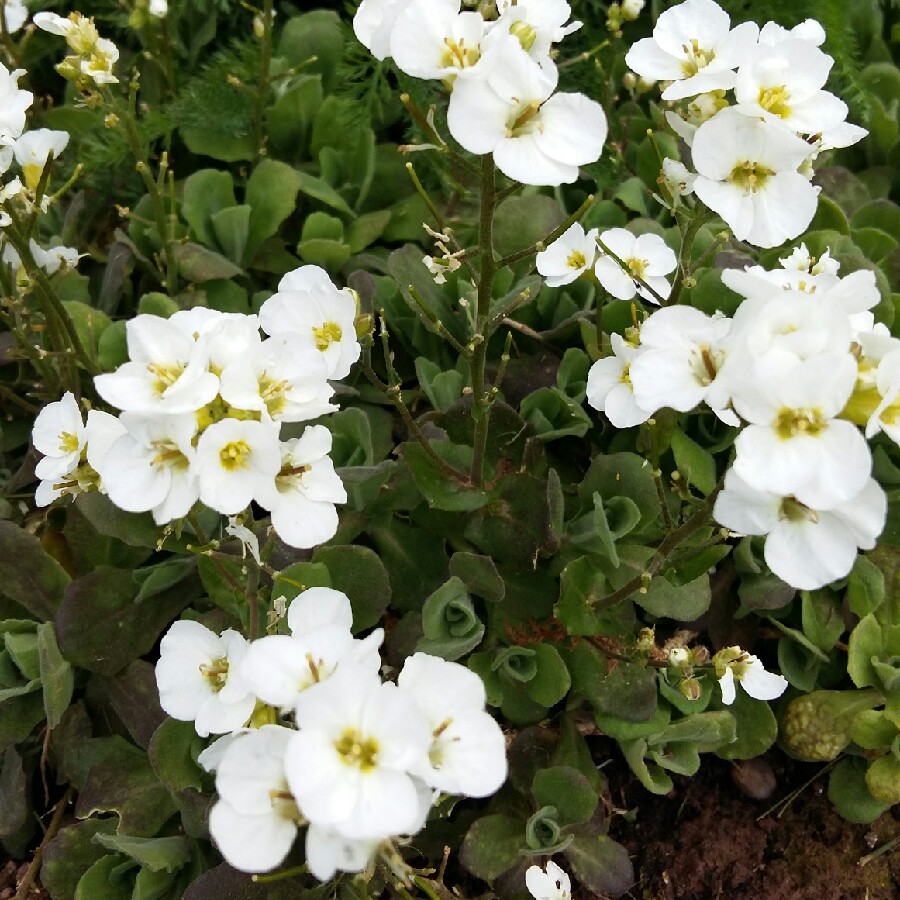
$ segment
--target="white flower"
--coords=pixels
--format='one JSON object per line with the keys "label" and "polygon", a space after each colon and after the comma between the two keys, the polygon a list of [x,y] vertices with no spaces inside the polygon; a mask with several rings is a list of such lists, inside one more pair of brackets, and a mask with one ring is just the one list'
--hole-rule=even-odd
{"label": "white flower", "polygon": [[220,374],[220,393],[223,400],[233,407],[243,410],[255,410],[276,421],[295,422],[310,420],[334,411],[338,408],[330,402],[333,390],[326,379],[328,371],[324,354],[309,347],[298,348],[296,336],[284,334],[266,340],[249,349],[243,356],[229,363]]}
{"label": "white flower", "polygon": [[105,401],[122,410],[147,413],[164,412],[171,413],[194,412],[213,400],[218,393],[219,379],[207,369],[207,357],[203,347],[187,336],[172,321],[151,315],[140,315],[126,322],[126,338],[130,360],[112,373],[95,376],[94,383],[96,390]]}
{"label": "white flower", "polygon": [[238,632],[229,629],[219,637],[198,622],[180,619],[172,625],[160,643],[160,658],[156,667],[156,677],[162,709],[174,718],[183,721],[194,721],[197,733],[202,737],[229,732],[241,727],[251,716],[257,700],[239,675],[241,661],[249,644]]}
{"label": "white flower", "polygon": [[83,254],[78,253],[77,249],[59,245],[54,246],[44,250],[31,238],[30,242],[32,254],[37,265],[49,274],[53,274],[63,268],[74,268]]}
{"label": "white flower", "polygon": [[286,746],[295,731],[276,725],[267,725],[241,734],[228,744],[224,754],[216,767],[216,788],[220,798],[210,812],[209,823],[211,836],[228,863],[239,870],[247,872],[266,872],[280,864],[289,851],[295,839],[300,815],[285,778],[283,761]]}
{"label": "white flower", "polygon": [[362,0],[353,19],[353,28],[357,38],[377,59],[382,60],[390,55],[391,34],[397,18],[409,4],[411,0]]}
{"label": "white flower", "polygon": [[197,443],[196,454],[200,501],[223,514],[235,514],[246,508],[254,498],[270,484],[279,471],[281,464],[277,427],[265,422],[227,418],[211,425],[201,434]]}
{"label": "white flower", "polygon": [[398,68],[411,76],[424,79],[445,79],[456,75],[459,70],[475,65],[480,57],[480,45],[486,24],[480,13],[474,11],[460,12],[461,0],[412,0],[397,18],[392,30],[390,40],[391,53]]}
{"label": "white flower", "polygon": [[571,900],[571,883],[568,874],[559,866],[551,860],[547,860],[546,872],[536,865],[530,866],[525,875],[526,886],[535,900]]}
{"label": "white flower", "polygon": [[696,175],[690,172],[683,163],[670,158],[663,159],[662,173],[666,184],[674,197],[686,196],[693,193],[693,186]]}
{"label": "white flower", "polygon": [[580,224],[574,223],[556,240],[551,243],[547,248],[536,255],[536,266],[539,273],[544,276],[548,287],[559,287],[570,283],[592,269],[597,253],[596,239],[598,229],[592,229],[586,233]]}
{"label": "white flower", "polygon": [[156,523],[162,524],[187,515],[199,496],[195,451],[192,444],[197,428],[196,417],[190,413],[164,416],[123,413],[119,419],[126,431],[113,445],[105,456],[100,472],[105,490],[115,505],[127,511],[138,512],[152,510]]}
{"label": "white flower", "polygon": [[555,76],[550,78],[527,54],[516,39],[505,36],[486,52],[478,66],[461,74],[455,82],[448,109],[448,127],[452,136],[468,151],[480,155],[491,153],[498,168],[508,177],[526,184],[557,185],[577,181],[580,167],[598,160],[607,134],[607,122],[602,107],[582,94],[561,93],[551,96],[556,84]]}
{"label": "white flower", "polygon": [[816,210],[819,188],[813,186],[797,170],[809,154],[809,145],[782,125],[770,123],[744,115],[733,108],[726,108],[700,127],[695,134],[692,153],[698,175],[694,183],[695,193],[701,201],[721,216],[733,231],[736,238],[761,247],[773,247],[797,236],[808,226]]}
{"label": "white flower", "polygon": [[288,783],[307,820],[353,840],[375,840],[416,830],[421,826],[420,792],[410,771],[419,767],[431,743],[429,723],[414,700],[391,683],[382,683],[376,675],[363,680],[354,669],[340,670],[330,679],[302,693],[296,704],[296,720],[300,732],[291,738],[285,760]]}
{"label": "white flower", "polygon": [[658,304],[657,298],[642,284],[636,280],[641,280],[664,299],[671,293],[671,286],[664,276],[677,268],[677,260],[674,253],[659,236],[649,233],[637,236],[623,228],[614,228],[601,233],[598,240],[625,263],[628,271],[623,271],[619,263],[601,250],[594,267],[594,272],[601,285],[611,294],[619,299],[628,300],[638,294],[645,300]]}
{"label": "white flower", "polygon": [[688,146],[692,147],[697,128],[712,118],[720,111],[729,105],[724,91],[715,91],[697,95],[683,108],[675,110],[666,110],[665,115],[666,121],[675,133],[684,140]]}
{"label": "white flower", "polygon": [[167,17],[168,13],[168,0],[150,0],[148,8],[148,12],[151,16],[162,19]]}
{"label": "white flower", "polygon": [[868,445],[859,430],[850,422],[836,418],[851,397],[857,376],[857,366],[851,354],[825,354],[802,360],[782,351],[770,351],[753,372],[755,387],[734,395],[735,410],[750,423],[736,438],[734,470],[741,479],[756,489],[783,496],[793,496],[801,503],[816,509],[829,508],[848,500],[862,489],[871,472],[872,458]]}
{"label": "white flower", "polygon": [[884,492],[872,478],[866,480],[861,490],[846,501],[823,508],[801,503],[794,496],[756,490],[731,469],[726,475],[724,490],[717,497],[712,515],[718,523],[740,534],[766,535],[764,558],[773,573],[795,588],[806,590],[817,589],[846,576],[855,562],[857,549],[872,550],[885,524],[887,504]]}
{"label": "white flower", "polygon": [[86,442],[84,424],[80,408],[72,393],[67,391],[60,400],[50,404],[42,409],[35,420],[32,433],[32,441],[35,448],[44,456],[35,466],[35,474],[42,479],[50,479],[60,477],[72,471],[79,461]]}
{"label": "white flower", "polygon": [[627,21],[633,21],[639,17],[645,6],[645,0],[621,0],[620,5],[623,17]]}
{"label": "white flower", "polygon": [[18,88],[18,79],[25,73],[24,69],[9,70],[0,62],[0,135],[13,139],[18,138],[24,130],[26,118],[26,111],[32,103],[34,98],[31,92]]}
{"label": "white flower", "polygon": [[813,19],[808,19],[789,30],[774,22],[767,22],[760,31],[759,40],[760,45],[774,46],[787,39],[792,38],[806,41],[815,46],[820,46],[826,39],[825,30],[819,22]]}
{"label": "white flower", "polygon": [[307,832],[305,844],[306,860],[311,874],[321,882],[329,881],[337,872],[360,872],[366,868],[378,844],[378,840],[355,840],[347,838],[336,832],[311,823]]}
{"label": "white flower", "polygon": [[846,119],[848,109],[845,103],[831,93],[822,90],[834,61],[810,42],[793,38],[788,38],[774,45],[761,45],[738,71],[735,85],[736,109],[748,115],[786,123],[792,130],[806,134],[818,133],[836,127]]}
{"label": "white flower", "polygon": [[768,701],[779,697],[788,688],[788,682],[783,676],[768,672],[758,658],[744,651],[737,645],[719,651],[713,658],[716,675],[720,683],[723,703],[730,706],[736,698],[735,681],[738,680],[748,695],[755,699]]}
{"label": "white flower", "polygon": [[320,352],[325,359],[328,379],[341,379],[348,375],[352,366],[359,358],[362,351],[355,332],[356,300],[350,291],[337,289],[322,269],[316,266],[304,266],[284,275],[278,286],[278,292],[266,300],[259,312],[260,325],[266,334],[274,336],[290,332],[298,335],[298,346],[311,348]]}
{"label": "white flower", "polygon": [[500,18],[490,24],[485,43],[486,49],[502,37],[512,34],[534,61],[546,69],[553,67],[551,56],[552,45],[581,28],[582,23],[578,21],[568,23],[572,11],[567,0],[532,0],[528,3],[510,0],[498,0],[497,6]]}
{"label": "white flower", "polygon": [[97,85],[118,83],[118,79],[113,73],[113,69],[119,57],[119,50],[111,40],[104,38],[98,38],[90,52],[81,62],[80,66],[83,74],[91,78]]}
{"label": "white flower", "polygon": [[594,409],[605,413],[611,424],[618,428],[626,428],[646,422],[656,409],[644,409],[636,400],[630,374],[631,365],[641,352],[640,348],[622,338],[619,334],[613,332],[610,336],[613,355],[596,361],[589,370],[586,391],[587,401]]}
{"label": "white flower", "polygon": [[29,17],[30,13],[23,0],[5,0],[5,4],[3,10],[6,26],[6,30],[9,34],[13,34],[20,30]]}
{"label": "white flower", "polygon": [[[879,361],[875,375],[875,385],[880,401],[867,422],[866,436],[870,438],[882,431],[896,443],[900,444],[900,349],[893,349],[896,345],[896,340],[891,340],[885,347],[892,347]],[[867,341],[867,346],[873,342]]]}
{"label": "white flower", "polygon": [[641,326],[641,352],[630,364],[630,377],[636,403],[643,409],[654,410],[666,407],[685,412],[706,401],[719,417],[731,424],[738,423],[727,410],[728,396],[721,389],[718,378],[727,356],[723,344],[732,322],[723,316],[710,317],[698,310],[685,306],[672,306],[654,312]]}
{"label": "white flower", "polygon": [[431,786],[449,794],[460,794],[473,797],[486,797],[496,792],[506,779],[507,771],[505,740],[499,725],[485,710],[485,689],[480,677],[465,667],[424,653],[415,653],[406,660],[397,681],[398,687],[416,700],[432,728],[432,739],[427,757],[414,772]]}
{"label": "white flower", "polygon": [[32,129],[25,133],[15,141],[13,148],[16,160],[22,168],[23,175],[28,188],[33,191],[37,188],[40,178],[49,158],[56,159],[68,144],[69,138],[68,132],[45,129]]}
{"label": "white flower", "polygon": [[258,487],[256,497],[259,503],[271,512],[273,528],[282,540],[294,547],[310,548],[329,540],[336,533],[339,522],[335,504],[348,502],[346,491],[328,456],[332,445],[332,435],[323,425],[308,426],[300,438],[280,443],[281,463],[274,477]]}
{"label": "white flower", "polygon": [[675,100],[690,97],[700,93],[731,88],[735,82],[734,70],[744,62],[756,46],[758,27],[752,23],[744,23],[731,30],[729,16],[712,0],[688,0],[661,13],[654,28],[652,38],[642,39],[632,46],[625,58],[626,63],[636,74],[653,81],[669,81],[674,82],[661,93],[664,100]]}

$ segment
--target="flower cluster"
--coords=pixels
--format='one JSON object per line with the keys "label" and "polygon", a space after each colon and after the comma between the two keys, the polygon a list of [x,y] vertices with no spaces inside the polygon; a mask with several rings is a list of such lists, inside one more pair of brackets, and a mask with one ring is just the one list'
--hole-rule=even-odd
{"label": "flower cluster", "polygon": [[669,649],[668,659],[669,665],[665,677],[675,677],[678,691],[690,700],[698,700],[702,693],[702,686],[696,675],[696,667],[705,667],[710,664],[719,683],[723,704],[732,705],[736,698],[736,683],[740,684],[750,698],[766,701],[777,699],[788,688],[788,681],[781,675],[768,672],[759,658],[735,646],[723,648],[710,659],[708,651],[705,647],[688,648],[681,646],[675,646]]}
{"label": "flower cluster", "polygon": [[684,413],[704,402],[726,424],[744,426],[735,441],[736,456],[714,505],[713,517],[727,528],[747,535],[766,535],[765,560],[773,572],[795,587],[815,589],[849,574],[859,549],[872,549],[887,517],[885,493],[872,478],[872,454],[858,424],[871,436],[882,430],[896,441],[900,436],[895,421],[900,405],[900,342],[875,322],[870,310],[880,300],[872,271],[860,270],[842,278],[828,252],[816,261],[801,244],[774,272],[758,267],[724,270],[723,282],[745,297],[733,319],[683,306],[661,308],[624,335],[611,334],[612,355],[596,362],[589,373],[587,401],[619,428],[643,423],[664,406]]}
{"label": "flower cluster", "polygon": [[576,181],[579,167],[596,161],[600,156],[608,128],[603,108],[582,94],[556,92],[558,73],[552,57],[554,45],[582,26],[580,22],[570,22],[571,8],[566,0],[497,1],[495,18],[485,19],[480,11],[461,11],[461,0],[363,0],[354,19],[354,29],[361,42],[380,60],[391,56],[399,69],[414,78],[441,80],[451,91],[447,119],[450,134],[465,150],[478,155],[492,154],[497,167],[508,177],[529,185],[557,185]]}
{"label": "flower cluster", "polygon": [[495,792],[506,778],[505,740],[499,726],[485,710],[485,690],[480,678],[463,666],[418,652],[407,659],[395,683],[381,681],[379,647],[384,636],[382,628],[359,640],[351,634],[352,611],[346,595],[330,588],[311,588],[298,595],[287,609],[288,634],[271,634],[249,643],[233,630],[218,636],[195,621],[177,621],[163,639],[156,673],[162,708],[176,719],[194,722],[198,735],[225,734],[200,755],[200,763],[215,773],[219,799],[210,815],[210,830],[225,859],[243,871],[260,872],[277,867],[292,847],[300,824],[308,824],[304,848],[310,871],[323,882],[339,871],[362,871],[381,842],[420,831],[438,792],[482,798]]}
{"label": "flower cluster", "polygon": [[662,99],[676,106],[665,114],[670,125],[690,146],[695,173],[677,178],[675,194],[693,193],[727,222],[737,238],[761,247],[773,247],[796,237],[808,226],[816,210],[819,189],[811,184],[812,162],[823,150],[851,146],[868,132],[845,121],[849,110],[843,101],[823,89],[834,60],[819,48],[826,36],[819,22],[809,20],[789,31],[770,21],[761,28],[749,21],[731,29],[730,17],[712,0],[686,0],[660,14],[651,37],[638,41],[628,52],[625,63],[644,79],[663,82]]}
{"label": "flower cluster", "polygon": [[649,233],[637,236],[623,228],[614,228],[599,234],[596,228],[586,233],[580,224],[574,223],[564,234],[536,256],[537,271],[544,276],[549,287],[556,287],[568,284],[585,274],[592,272],[600,286],[617,299],[628,300],[638,295],[644,300],[657,304],[670,295],[671,285],[665,277],[677,267],[677,260],[674,253],[659,236]]}
{"label": "flower cluster", "polygon": [[110,39],[100,37],[92,18],[88,18],[77,12],[72,12],[67,18],[50,12],[39,12],[32,19],[37,27],[49,33],[64,37],[71,52],[56,68],[63,77],[73,82],[81,91],[89,91],[101,85],[119,83],[113,71],[119,56],[118,48]]}
{"label": "flower cluster", "polygon": [[336,289],[322,269],[308,265],[284,276],[277,292],[264,303],[258,316],[220,313],[203,307],[180,311],[169,318],[142,314],[126,323],[129,360],[114,372],[97,376],[93,385],[102,399],[122,412],[118,418],[92,411],[85,427],[72,395],[44,409],[35,424],[34,443],[45,456],[38,466],[38,501],[42,506],[61,494],[98,486],[119,508],[134,512],[150,511],[159,525],[185,516],[197,501],[223,514],[241,513],[253,500],[271,512],[273,529],[288,544],[306,549],[330,539],[338,527],[335,504],[346,502],[346,492],[330,461],[331,433],[322,425],[307,425],[300,436],[281,441],[282,423],[305,423],[336,410],[329,380],[345,377],[361,352],[355,330],[356,300],[350,291]]}

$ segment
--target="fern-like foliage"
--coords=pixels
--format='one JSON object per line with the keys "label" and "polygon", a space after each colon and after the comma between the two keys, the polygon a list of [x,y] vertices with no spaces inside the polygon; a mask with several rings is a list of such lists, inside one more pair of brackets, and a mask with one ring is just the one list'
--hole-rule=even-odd
{"label": "fern-like foliage", "polygon": [[252,93],[228,82],[231,77],[252,88],[259,78],[260,54],[259,42],[251,36],[237,41],[215,53],[199,73],[189,80],[175,101],[168,107],[167,114],[174,127],[185,129],[200,129],[229,136],[245,134],[252,128],[255,109],[255,101]]}

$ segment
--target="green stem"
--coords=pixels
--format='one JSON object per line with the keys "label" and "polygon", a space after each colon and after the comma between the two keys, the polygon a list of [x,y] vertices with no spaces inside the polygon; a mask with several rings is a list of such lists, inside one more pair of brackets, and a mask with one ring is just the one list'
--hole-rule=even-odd
{"label": "green stem", "polygon": [[[165,272],[165,285],[167,294],[174,297],[177,292],[177,269],[174,251],[174,243],[170,238],[170,230],[167,226],[168,216],[165,198],[159,184],[153,177],[145,150],[137,127],[136,110],[137,84],[133,81],[130,87],[129,102],[126,107],[109,91],[105,92],[105,99],[123,124],[125,137],[136,163],[136,168],[144,183],[151,200],[156,218],[156,225],[160,238],[164,242]],[[164,161],[160,167],[162,181],[168,166]]]}
{"label": "green stem", "polygon": [[265,153],[264,113],[269,91],[272,47],[273,0],[264,0],[262,13],[263,27],[259,80],[257,84],[253,136],[254,152],[253,161],[255,165]]}
{"label": "green stem", "polygon": [[711,217],[712,213],[704,209],[697,209],[683,232],[681,249],[679,256],[679,276],[668,299],[662,301],[662,305],[673,305],[677,304],[685,285],[685,281],[692,271],[691,258],[694,242],[700,229]]}
{"label": "green stem", "polygon": [[659,572],[665,565],[678,546],[707,524],[710,519],[710,511],[719,487],[708,496],[706,506],[697,512],[682,525],[668,534],[659,545],[650,563],[644,571],[617,590],[599,600],[591,606],[593,612],[599,612],[612,607],[644,587],[647,581]]}
{"label": "green stem", "polygon": [[478,283],[476,322],[476,333],[473,337],[472,373],[474,434],[471,480],[478,488],[483,486],[483,470],[488,433],[491,407],[485,389],[485,372],[489,340],[490,308],[494,275],[497,269],[493,249],[493,218],[495,207],[495,169],[492,154],[485,154],[481,159],[479,247],[480,273]]}

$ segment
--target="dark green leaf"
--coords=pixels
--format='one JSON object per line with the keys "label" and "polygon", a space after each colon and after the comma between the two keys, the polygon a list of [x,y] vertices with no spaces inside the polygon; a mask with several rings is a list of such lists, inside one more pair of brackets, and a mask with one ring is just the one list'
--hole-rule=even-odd
{"label": "dark green leaf", "polygon": [[597,807],[598,799],[595,789],[584,775],[575,769],[563,766],[541,769],[535,776],[532,786],[532,793],[539,806],[554,806],[557,811],[556,818],[560,825],[580,824],[589,820]]}
{"label": "dark green leaf", "polygon": [[62,599],[64,590],[70,579],[60,564],[43,550],[38,539],[10,521],[0,521],[0,592],[21,605],[40,620],[52,620]]}
{"label": "dark green leaf", "polygon": [[598,895],[617,897],[625,894],[634,883],[634,870],[627,849],[604,834],[594,836],[577,836],[564,852],[565,856],[571,867],[572,874],[589,890]]}
{"label": "dark green leaf", "polygon": [[868,761],[855,757],[841,760],[830,774],[828,788],[828,797],[842,817],[852,822],[867,824],[873,821],[890,807],[873,798],[866,784],[865,775]]}
{"label": "dark green leaf", "polygon": [[391,600],[391,586],[386,569],[377,555],[369,548],[356,545],[340,545],[318,548],[313,557],[313,562],[325,565],[330,575],[331,587],[344,592],[349,598],[353,612],[353,631],[357,632],[370,628],[379,623]]}
{"label": "dark green leaf", "polygon": [[[116,823],[114,819],[92,819],[64,827],[48,844],[45,850],[41,870],[41,882],[54,900],[74,900],[77,883],[87,869],[106,854],[106,850],[93,842],[93,837],[100,833],[109,834],[115,831]],[[95,900],[106,899],[101,893]]]}
{"label": "dark green leaf", "polygon": [[685,481],[695,486],[704,495],[710,494],[716,486],[716,466],[712,455],[688,436],[680,429],[676,429],[671,436],[671,446],[678,469]]}
{"label": "dark green leaf", "polygon": [[203,742],[197,735],[193,723],[168,718],[161,723],[153,735],[148,749],[150,762],[156,775],[173,793],[187,789],[202,790],[203,771],[195,761],[196,757],[203,748]]}
{"label": "dark green leaf", "polygon": [[464,584],[460,579],[454,576],[427,598],[423,607],[422,618],[424,636],[417,646],[417,650],[454,661],[469,652],[479,644],[484,634],[484,625],[477,616]]}
{"label": "dark green leaf", "polygon": [[505,815],[490,815],[479,819],[470,827],[463,841],[460,856],[463,866],[473,875],[487,881],[491,881],[513,866],[518,858],[518,850],[524,843],[524,823]]}
{"label": "dark green leaf", "polygon": [[215,169],[204,169],[194,172],[184,180],[181,214],[198,238],[208,247],[214,244],[211,223],[212,217],[219,212],[236,205],[232,177],[228,172]]}
{"label": "dark green leaf", "polygon": [[[459,480],[443,471],[420,444],[408,442],[401,445],[399,450],[416,483],[429,505],[437,509],[453,511],[472,511],[484,506],[490,501],[491,497],[486,491],[466,486]],[[442,441],[433,441],[430,447],[455,468],[467,471],[471,461],[471,448]]]}
{"label": "dark green leaf", "polygon": [[63,714],[70,704],[74,688],[74,675],[71,665],[63,657],[57,644],[55,629],[53,623],[46,623],[38,626],[37,637],[44,705],[49,729],[54,729],[59,723]]}
{"label": "dark green leaf", "polygon": [[149,838],[99,833],[93,838],[95,842],[110,850],[123,854],[142,866],[156,872],[160,871],[175,872],[189,860],[191,853],[190,844],[187,838],[175,836],[169,837],[153,837]]}
{"label": "dark green leaf", "polygon": [[179,273],[185,278],[190,281],[199,283],[215,279],[226,279],[243,274],[242,269],[221,255],[200,245],[188,242],[183,244],[175,244],[174,253]]}
{"label": "dark green leaf", "polygon": [[661,618],[670,618],[679,621],[692,621],[698,618],[708,610],[711,602],[711,593],[708,574],[704,574],[685,585],[675,586],[667,578],[660,576],[653,578],[645,594],[639,592],[634,595],[634,601],[652,615]]}
{"label": "dark green leaf", "polygon": [[453,554],[449,562],[450,573],[461,579],[469,592],[490,601],[499,602],[504,599],[505,591],[505,585],[493,561],[490,557],[478,555],[470,552],[461,551]]}

